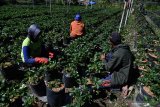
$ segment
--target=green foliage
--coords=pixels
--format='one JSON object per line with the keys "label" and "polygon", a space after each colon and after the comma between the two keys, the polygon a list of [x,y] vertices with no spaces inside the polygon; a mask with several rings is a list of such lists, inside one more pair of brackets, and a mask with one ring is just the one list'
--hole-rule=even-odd
{"label": "green foliage", "polygon": [[26,96],[23,96],[23,106],[28,107],[32,107],[35,101],[35,97],[32,95],[27,94]]}
{"label": "green foliage", "polygon": [[34,68],[36,69],[32,69],[28,71],[27,70],[26,76],[28,77],[27,80],[28,78],[27,83],[32,84],[36,84],[43,80],[44,76],[44,74],[43,76],[44,71],[43,67],[38,68],[40,69]]}
{"label": "green foliage", "polygon": [[[90,100],[91,96],[88,90],[86,83],[87,77],[80,78],[78,67],[82,67],[81,71],[87,72],[88,74],[93,73],[100,73],[102,69],[102,64],[99,58],[101,53],[103,52],[107,53],[109,49],[108,43],[107,42],[107,38],[111,32],[115,30],[119,22],[120,21],[115,19],[120,16],[118,8],[114,7],[103,8],[95,7],[92,9],[85,9],[81,6],[72,6],[72,8],[66,15],[66,7],[64,6],[54,5],[52,10],[53,16],[49,13],[47,8],[43,6],[35,6],[35,8],[30,7],[16,6],[18,7],[12,6],[5,6],[2,8],[0,7],[1,16],[0,17],[0,34],[1,34],[0,38],[2,41],[0,49],[0,53],[2,53],[0,57],[2,61],[10,60],[10,58],[18,63],[22,62],[20,57],[21,47],[22,42],[25,37],[22,35],[27,35],[26,29],[28,28],[30,24],[34,23],[38,23],[41,27],[42,33],[41,38],[46,45],[46,46],[51,45],[50,47],[54,50],[57,46],[61,50],[64,55],[65,56],[57,54],[55,59],[51,60],[48,65],[41,65],[33,67],[24,67],[25,73],[25,77],[21,83],[17,82],[16,85],[11,83],[11,86],[5,83],[1,83],[0,91],[2,96],[0,100],[4,105],[6,101],[8,103],[16,97],[20,96],[24,96],[24,106],[31,106],[35,99],[33,96],[28,95],[28,90],[25,85],[29,83],[35,84],[40,81],[44,79],[44,73],[47,71],[54,72],[55,70],[61,72],[62,68],[64,72],[69,73],[72,77],[76,78],[81,86],[80,88],[75,88],[72,93],[74,97],[74,102],[70,105],[74,107],[78,105],[79,107],[85,104],[85,102]],[[73,19],[76,12],[82,13],[83,21],[85,22],[87,35],[86,35],[75,40],[70,43],[67,47],[63,47],[62,43],[64,38],[69,36],[69,27],[70,23]],[[57,87],[61,84],[61,80],[53,80],[49,86],[52,87]],[[95,82],[97,89],[98,87],[97,78],[93,78],[94,84]],[[65,59],[59,62],[59,58]],[[100,48],[101,50],[97,49]]]}
{"label": "green foliage", "polygon": [[86,102],[91,101],[89,100],[93,97],[90,95],[90,93],[87,86],[86,85],[82,85],[78,88],[74,88],[71,92],[72,97],[73,95],[73,102],[67,106],[70,107],[76,107],[74,106],[78,107],[82,107]]}
{"label": "green foliage", "polygon": [[63,82],[59,79],[54,79],[53,81],[49,81],[47,84],[47,85],[50,89],[54,88],[58,88],[61,87],[62,83]]}
{"label": "green foliage", "polygon": [[79,77],[79,74],[78,74],[76,66],[72,63],[71,63],[69,64],[68,65],[68,66],[64,68],[63,72],[64,70],[64,74],[65,73],[69,74],[70,77],[74,77],[75,78]]}

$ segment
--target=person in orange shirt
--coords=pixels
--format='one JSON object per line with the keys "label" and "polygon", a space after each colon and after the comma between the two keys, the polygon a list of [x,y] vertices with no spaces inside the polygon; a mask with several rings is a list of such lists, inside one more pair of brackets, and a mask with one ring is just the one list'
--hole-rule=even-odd
{"label": "person in orange shirt", "polygon": [[75,19],[74,17],[74,21],[71,22],[70,29],[70,37],[71,39],[75,39],[75,38],[83,36],[85,33],[85,26],[83,22],[82,21],[82,16],[81,18],[80,14],[76,14]]}

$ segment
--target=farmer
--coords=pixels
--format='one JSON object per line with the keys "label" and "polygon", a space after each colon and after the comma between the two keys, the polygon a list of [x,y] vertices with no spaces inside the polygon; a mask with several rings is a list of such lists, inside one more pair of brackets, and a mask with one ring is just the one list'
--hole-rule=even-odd
{"label": "farmer", "polygon": [[70,29],[70,38],[72,39],[76,39],[74,38],[80,37],[84,35],[85,35],[85,26],[83,22],[82,21],[82,16],[81,18],[80,14],[76,14],[75,19],[74,17],[74,21],[71,22]]}
{"label": "farmer", "polygon": [[51,58],[55,57],[53,56],[55,55],[51,52],[46,52],[45,48],[44,47],[43,45],[42,47],[41,40],[40,42],[39,37],[41,33],[41,31],[38,25],[34,24],[32,24],[28,29],[28,34],[26,38],[25,39],[22,44],[21,57],[23,62],[29,64],[40,63],[47,64],[49,62],[48,57]]}
{"label": "farmer", "polygon": [[108,87],[121,86],[125,86],[121,89],[124,89],[123,95],[127,95],[128,91],[128,87],[130,76],[132,76],[133,68],[133,63],[135,59],[134,56],[130,50],[129,46],[121,43],[121,37],[119,33],[115,32],[113,32],[109,38],[110,43],[112,48],[108,54],[106,54],[108,55],[102,54],[100,58],[104,64],[105,65],[105,69],[110,72],[106,77],[100,80],[101,81],[100,84],[102,87]]}

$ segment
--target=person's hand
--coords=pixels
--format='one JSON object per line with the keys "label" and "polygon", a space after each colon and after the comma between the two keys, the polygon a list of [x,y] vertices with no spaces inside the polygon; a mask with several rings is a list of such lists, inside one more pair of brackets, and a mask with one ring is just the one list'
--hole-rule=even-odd
{"label": "person's hand", "polygon": [[101,85],[101,86],[106,87],[111,85],[111,81],[109,80],[104,80]]}
{"label": "person's hand", "polygon": [[36,63],[39,63],[48,64],[49,62],[48,58],[38,57],[35,58]]}
{"label": "person's hand", "polygon": [[100,60],[105,60],[106,55],[104,54],[103,53],[100,57]]}
{"label": "person's hand", "polygon": [[51,58],[51,59],[55,57],[53,56],[55,56],[53,52],[49,52],[49,58]]}

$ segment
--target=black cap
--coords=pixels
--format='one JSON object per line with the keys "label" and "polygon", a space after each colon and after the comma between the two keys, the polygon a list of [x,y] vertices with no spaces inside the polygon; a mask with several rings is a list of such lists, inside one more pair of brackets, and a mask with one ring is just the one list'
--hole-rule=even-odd
{"label": "black cap", "polygon": [[115,32],[113,32],[110,37],[111,38],[109,38],[111,42],[115,45],[121,44],[121,35],[119,33]]}

